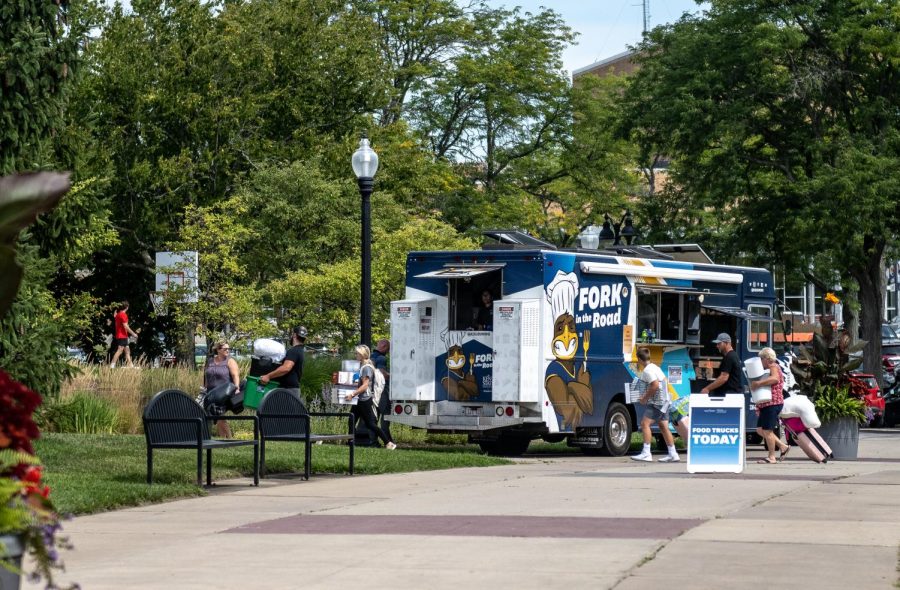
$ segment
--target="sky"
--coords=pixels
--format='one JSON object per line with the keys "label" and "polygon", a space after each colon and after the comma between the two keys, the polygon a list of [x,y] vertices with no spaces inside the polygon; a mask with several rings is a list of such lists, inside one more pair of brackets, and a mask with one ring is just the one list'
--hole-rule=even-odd
{"label": "sky", "polygon": [[[488,0],[488,4],[494,7],[512,8],[518,6],[524,11],[535,13],[543,7],[550,8],[560,14],[569,27],[579,34],[574,44],[563,53],[564,68],[569,72],[626,51],[628,45],[635,44],[641,40],[643,25],[642,0]],[[693,0],[650,0],[650,28],[677,20],[685,12],[697,12],[702,8]]]}

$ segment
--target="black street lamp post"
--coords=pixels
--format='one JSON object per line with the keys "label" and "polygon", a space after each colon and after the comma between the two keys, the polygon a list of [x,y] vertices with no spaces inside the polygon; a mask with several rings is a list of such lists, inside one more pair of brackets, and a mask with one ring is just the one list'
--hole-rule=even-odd
{"label": "black street lamp post", "polygon": [[633,220],[630,211],[626,210],[624,216],[618,223],[614,223],[608,214],[604,214],[604,222],[599,234],[599,239],[600,243],[606,246],[615,246],[622,245],[623,239],[626,245],[631,245],[637,236],[637,233],[633,226]]}
{"label": "black street lamp post", "polygon": [[351,163],[355,175],[356,175],[361,196],[361,214],[362,218],[361,229],[361,265],[362,269],[361,288],[361,344],[371,345],[371,209],[370,198],[374,184],[374,177],[378,168],[378,156],[370,146],[368,139],[364,134],[359,143],[359,147],[352,156]]}

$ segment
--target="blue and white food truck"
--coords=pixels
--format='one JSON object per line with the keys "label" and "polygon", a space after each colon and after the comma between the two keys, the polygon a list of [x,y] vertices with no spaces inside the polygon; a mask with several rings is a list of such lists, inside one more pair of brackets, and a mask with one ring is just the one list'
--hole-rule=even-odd
{"label": "blue and white food truck", "polygon": [[[418,251],[407,255],[405,298],[391,303],[391,421],[442,433],[465,433],[488,453],[522,454],[532,439],[563,440],[591,454],[598,452],[618,456],[627,452],[637,419],[643,411],[630,387],[636,375],[636,349],[646,345],[667,377],[672,399],[696,392],[716,374],[721,358],[711,341],[722,331],[730,334],[742,361],[772,342],[775,299],[772,276],[766,269],[717,265],[696,245],[617,246],[603,250],[561,250],[517,232],[488,232],[499,241],[476,251]],[[755,413],[748,412],[747,433],[755,428]],[[486,301],[492,313],[478,309]]]}

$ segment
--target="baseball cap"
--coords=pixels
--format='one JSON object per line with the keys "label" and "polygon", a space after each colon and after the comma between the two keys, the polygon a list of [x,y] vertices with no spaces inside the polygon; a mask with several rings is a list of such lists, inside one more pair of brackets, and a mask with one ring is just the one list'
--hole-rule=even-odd
{"label": "baseball cap", "polygon": [[307,336],[307,329],[303,326],[296,326],[292,331],[298,338],[303,338],[304,340]]}
{"label": "baseball cap", "polygon": [[717,344],[720,343],[724,342],[729,344],[732,340],[729,334],[725,333],[720,333],[712,342]]}

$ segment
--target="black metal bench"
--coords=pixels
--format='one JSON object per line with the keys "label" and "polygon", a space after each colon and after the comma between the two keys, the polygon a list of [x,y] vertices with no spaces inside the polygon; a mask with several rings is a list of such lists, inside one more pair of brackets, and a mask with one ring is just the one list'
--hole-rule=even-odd
{"label": "black metal bench", "polygon": [[259,424],[256,416],[215,416],[216,420],[252,420],[254,425],[254,439],[250,440],[214,439],[210,436],[208,425],[210,418],[196,401],[180,390],[171,389],[159,392],[150,400],[144,410],[142,418],[147,450],[147,482],[152,485],[153,449],[197,449],[197,484],[202,485],[203,450],[206,450],[206,471],[207,485],[211,485],[212,457],[212,449],[242,446],[253,446],[253,477],[254,485],[259,485]]}
{"label": "black metal bench", "polygon": [[[296,441],[305,443],[304,468],[304,479],[309,480],[311,468],[311,451],[313,443],[347,441],[349,448],[349,474],[353,475],[355,436],[355,421],[350,413],[309,412],[294,390],[279,388],[267,393],[261,401],[257,410],[260,432],[260,461],[263,478],[266,473],[265,464],[266,442]],[[344,417],[348,418],[348,434],[313,434],[311,424],[311,417],[329,417],[327,416]]]}

